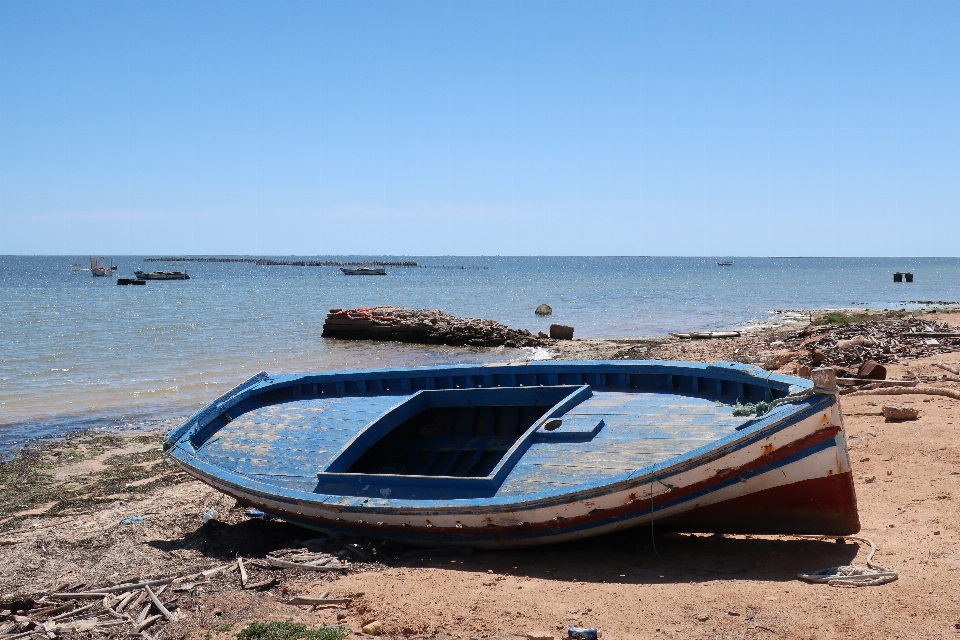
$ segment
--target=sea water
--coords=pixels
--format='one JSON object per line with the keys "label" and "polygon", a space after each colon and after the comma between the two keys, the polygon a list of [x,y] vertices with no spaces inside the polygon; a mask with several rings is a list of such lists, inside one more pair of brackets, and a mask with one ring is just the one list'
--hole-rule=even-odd
{"label": "sea water", "polygon": [[[542,351],[462,348],[325,340],[320,337],[327,310],[384,304],[436,309],[460,316],[495,319],[513,328],[548,331],[551,322],[573,325],[578,338],[640,338],[680,331],[742,328],[791,320],[790,310],[857,307],[896,308],[960,301],[960,259],[902,258],[733,258],[733,266],[717,266],[718,258],[622,257],[463,257],[319,256],[273,259],[416,261],[417,267],[387,267],[387,276],[344,276],[337,267],[260,266],[252,263],[145,262],[143,256],[114,256],[118,276],[132,276],[133,270],[188,270],[190,281],[150,281],[144,286],[117,286],[115,277],[97,278],[73,265],[89,266],[89,256],[0,256],[0,458],[35,437],[61,435],[81,428],[173,423],[260,370],[276,373],[515,360],[546,355]],[[913,271],[914,283],[893,283],[894,271]],[[538,317],[532,311],[543,302],[554,308],[552,317]]]}

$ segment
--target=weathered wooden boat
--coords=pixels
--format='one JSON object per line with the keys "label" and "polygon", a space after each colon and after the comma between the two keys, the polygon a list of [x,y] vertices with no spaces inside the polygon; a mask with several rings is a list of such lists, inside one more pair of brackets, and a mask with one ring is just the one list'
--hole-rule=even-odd
{"label": "weathered wooden boat", "polygon": [[353,268],[341,267],[340,270],[345,275],[386,275],[385,269],[381,267],[359,267]]}
{"label": "weathered wooden boat", "polygon": [[186,280],[190,279],[189,275],[184,271],[163,271],[145,272],[142,270],[138,269],[133,272],[137,279],[142,280]]}
{"label": "weathered wooden boat", "polygon": [[[425,545],[519,546],[562,541],[653,523],[658,530],[755,534],[854,534],[860,527],[838,396],[806,380],[767,372],[751,365],[639,361],[588,362],[532,362],[519,365],[471,365],[270,376],[262,372],[209,404],[168,434],[164,447],[185,471],[243,503],[282,519],[317,530]],[[741,404],[769,403],[772,408],[761,416],[737,417],[732,409]]]}

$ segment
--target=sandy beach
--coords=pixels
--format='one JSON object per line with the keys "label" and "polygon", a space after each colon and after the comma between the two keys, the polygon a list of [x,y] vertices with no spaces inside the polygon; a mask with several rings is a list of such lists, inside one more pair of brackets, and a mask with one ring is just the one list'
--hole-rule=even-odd
{"label": "sandy beach", "polygon": [[[255,620],[294,620],[311,628],[341,623],[357,633],[369,622],[380,621],[384,638],[565,638],[568,625],[599,627],[605,640],[652,638],[955,638],[960,633],[960,402],[948,397],[908,396],[841,396],[864,536],[877,544],[876,563],[900,571],[898,581],[878,587],[844,588],[801,582],[795,575],[836,565],[865,562],[865,545],[773,536],[724,536],[664,534],[644,528],[568,544],[509,552],[434,552],[387,546],[373,541],[341,541],[326,549],[350,568],[325,572],[280,568],[267,562],[299,551],[315,534],[280,522],[251,519],[231,500],[180,472],[160,453],[161,433],[86,433],[27,449],[0,468],[0,606],[4,637],[42,637],[43,627],[31,627],[28,612],[51,608],[42,599],[59,590],[83,591],[120,583],[193,574],[222,566],[223,571],[174,583],[161,596],[175,621],[158,620],[143,631],[151,638],[228,639]],[[705,361],[747,359],[777,350],[798,335],[798,327],[783,327],[723,340],[623,342],[587,341],[560,342],[554,350],[560,359],[647,358]],[[887,364],[888,379],[935,379],[945,373],[935,362],[960,367],[960,352]],[[916,421],[886,422],[880,413],[883,404],[895,401],[921,410]],[[58,632],[114,636],[132,632],[131,624],[99,626]],[[295,596],[350,600],[318,607],[288,603]],[[940,313],[925,317],[959,327],[960,315]],[[248,588],[241,588],[237,557],[244,557]],[[214,508],[219,519],[205,525],[200,518]],[[960,383],[940,380],[935,385],[960,390]],[[787,362],[780,371],[792,374],[797,363]]]}

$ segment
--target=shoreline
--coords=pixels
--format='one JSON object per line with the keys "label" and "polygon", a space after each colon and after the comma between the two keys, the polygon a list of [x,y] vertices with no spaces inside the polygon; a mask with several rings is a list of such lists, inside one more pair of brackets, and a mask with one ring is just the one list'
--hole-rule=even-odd
{"label": "shoreline", "polygon": [[[960,307],[927,307],[910,310],[868,309],[851,307],[840,309],[801,310],[780,310],[772,313],[801,315],[811,320],[797,322],[761,324],[730,330],[741,332],[741,337],[709,340],[685,340],[668,335],[634,338],[576,338],[572,340],[550,340],[548,344],[538,347],[453,347],[367,340],[343,340],[350,343],[361,343],[385,349],[393,347],[413,347],[463,349],[471,353],[479,352],[484,354],[503,353],[507,362],[530,360],[529,349],[546,349],[554,360],[642,359],[711,361],[724,360],[754,362],[757,357],[777,348],[761,344],[765,336],[771,336],[774,340],[800,331],[812,321],[818,321],[831,312],[841,312],[865,318],[912,318],[918,309],[923,316],[947,316],[960,313]],[[171,428],[191,414],[192,410],[184,408],[182,412],[176,410],[162,416],[145,409],[142,416],[123,411],[119,417],[74,416],[60,415],[33,421],[21,421],[0,428],[44,430],[44,424],[79,422],[78,426],[29,437],[17,443],[0,442],[0,463],[11,460],[23,448],[47,442],[54,442],[82,433],[107,434],[144,430],[143,424],[169,423]],[[225,386],[219,390],[210,391],[210,399],[230,388]],[[125,427],[124,422],[134,424]]]}
{"label": "shoreline", "polygon": [[[955,633],[960,620],[960,515],[954,503],[960,496],[960,402],[949,398],[917,396],[841,396],[863,529],[861,534],[879,545],[878,563],[900,570],[900,580],[886,586],[844,590],[796,581],[796,574],[838,564],[864,563],[864,547],[780,536],[652,535],[645,529],[536,549],[463,554],[391,547],[373,541],[343,540],[325,549],[349,568],[321,573],[268,566],[268,559],[288,557],[317,534],[280,522],[250,518],[230,500],[178,470],[159,451],[163,433],[79,434],[29,447],[0,468],[0,608],[14,602],[35,601],[67,587],[86,590],[112,584],[187,575],[228,565],[226,572],[175,584],[163,597],[181,619],[157,623],[149,630],[152,639],[228,640],[253,620],[295,620],[311,628],[341,623],[356,631],[371,620],[382,621],[385,637],[454,639],[519,637],[538,630],[560,639],[567,624],[598,626],[611,638],[637,639],[669,633],[682,637],[764,637],[771,632],[786,638],[892,636],[917,639]],[[795,328],[709,341],[664,341],[653,349],[656,354],[682,353],[690,360],[737,352],[744,357],[770,348],[770,343],[804,333]],[[888,366],[890,377],[933,379],[944,372],[933,364],[941,360],[960,367],[959,351],[940,356],[901,361]],[[652,346],[606,341],[570,341],[564,354],[585,357]],[[878,409],[888,399],[921,409],[919,421],[885,423]],[[293,596],[319,597],[325,593],[342,604],[317,608],[289,604]],[[243,557],[255,589],[243,589],[235,569],[238,555]],[[213,507],[218,519],[205,525],[200,517]],[[960,327],[960,316],[941,317]],[[936,383],[957,390],[960,382]],[[884,615],[863,615],[863,610],[883,611]],[[817,334],[836,331],[827,324]]]}

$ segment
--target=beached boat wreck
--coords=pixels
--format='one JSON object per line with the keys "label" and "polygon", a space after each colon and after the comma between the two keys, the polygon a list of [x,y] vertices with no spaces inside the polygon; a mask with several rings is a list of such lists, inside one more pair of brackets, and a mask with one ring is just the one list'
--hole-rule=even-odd
{"label": "beached boat wreck", "polygon": [[[854,534],[860,527],[840,408],[834,389],[819,389],[808,380],[769,373],[749,364],[638,361],[595,361],[591,362],[532,362],[519,365],[470,365],[271,376],[261,372],[202,409],[168,434],[164,447],[185,471],[243,503],[290,522],[331,533],[367,536],[421,545],[456,544],[484,547],[522,546],[567,540],[653,523],[657,530],[759,534]],[[761,416],[738,417],[733,410],[741,403],[769,403],[772,408]]]}

